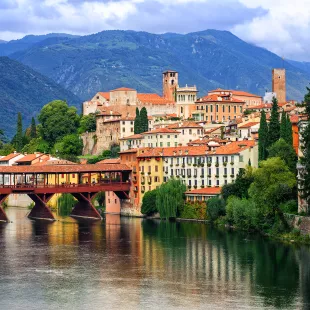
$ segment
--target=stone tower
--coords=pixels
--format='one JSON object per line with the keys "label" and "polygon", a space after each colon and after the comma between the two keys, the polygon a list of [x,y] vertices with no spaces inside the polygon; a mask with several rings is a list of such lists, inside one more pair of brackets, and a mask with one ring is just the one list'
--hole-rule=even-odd
{"label": "stone tower", "polygon": [[178,72],[170,70],[163,72],[163,97],[168,100],[172,101],[176,101],[175,99],[176,93],[176,89],[178,85]]}
{"label": "stone tower", "polygon": [[272,72],[272,92],[274,92],[277,94],[277,98],[279,103],[285,103],[286,101],[286,78],[285,69],[273,69]]}

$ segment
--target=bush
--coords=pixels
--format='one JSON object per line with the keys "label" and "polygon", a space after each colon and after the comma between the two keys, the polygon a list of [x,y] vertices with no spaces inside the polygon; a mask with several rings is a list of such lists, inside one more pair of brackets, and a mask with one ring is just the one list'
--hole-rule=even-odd
{"label": "bush", "polygon": [[263,216],[252,200],[242,199],[235,197],[230,197],[227,204],[226,209],[226,219],[228,223],[240,228],[248,230],[249,229],[259,229],[262,217]]}
{"label": "bush", "polygon": [[281,209],[283,213],[296,214],[298,213],[298,205],[296,200],[290,200],[280,205],[280,209]]}
{"label": "bush", "polygon": [[214,197],[215,198],[210,198],[207,202],[207,212],[208,218],[212,221],[214,221],[220,217],[225,215],[225,202],[223,199]]}
{"label": "bush", "polygon": [[180,217],[186,219],[197,219],[202,220],[206,219],[206,207],[205,203],[202,203],[197,202],[193,203],[186,203],[182,212],[181,213]]}
{"label": "bush", "polygon": [[156,202],[157,190],[153,190],[145,193],[145,194],[143,197],[142,202],[141,213],[145,215],[151,215],[158,212],[156,205]]}

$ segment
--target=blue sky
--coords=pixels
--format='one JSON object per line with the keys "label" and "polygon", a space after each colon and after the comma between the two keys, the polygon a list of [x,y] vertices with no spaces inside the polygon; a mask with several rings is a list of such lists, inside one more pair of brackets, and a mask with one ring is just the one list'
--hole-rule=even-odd
{"label": "blue sky", "polygon": [[0,39],[9,40],[23,37],[28,34],[44,34],[52,32],[62,32],[74,34],[88,34],[110,29],[124,29],[139,30],[157,33],[170,32],[185,33],[208,29],[228,30],[246,41],[266,48],[286,58],[310,61],[310,9],[309,0],[172,0],[36,0],[0,0]]}

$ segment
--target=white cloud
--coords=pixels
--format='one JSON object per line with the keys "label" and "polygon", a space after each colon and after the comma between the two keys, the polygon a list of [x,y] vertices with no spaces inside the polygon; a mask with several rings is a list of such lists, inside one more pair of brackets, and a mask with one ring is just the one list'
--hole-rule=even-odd
{"label": "white cloud", "polygon": [[276,0],[239,0],[245,5],[250,8],[262,7],[269,12],[265,15],[256,17],[252,20],[245,23],[237,25],[232,29],[234,33],[245,40],[266,48],[286,58],[301,60],[306,60],[310,61],[310,47],[308,42],[310,41],[310,11],[309,0],[284,0],[280,1]]}

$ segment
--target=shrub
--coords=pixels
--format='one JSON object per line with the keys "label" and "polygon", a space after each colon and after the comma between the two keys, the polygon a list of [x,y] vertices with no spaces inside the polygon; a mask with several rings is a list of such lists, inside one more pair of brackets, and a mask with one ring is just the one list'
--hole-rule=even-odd
{"label": "shrub", "polygon": [[158,212],[156,205],[156,202],[157,190],[153,190],[145,193],[145,194],[143,197],[142,202],[141,213],[145,215],[151,215],[157,212]]}
{"label": "shrub", "polygon": [[281,209],[283,213],[296,214],[298,213],[298,205],[296,201],[297,200],[290,200],[280,205],[280,209]]}
{"label": "shrub", "polygon": [[214,197],[215,198],[210,198],[207,202],[207,212],[208,218],[212,221],[214,221],[221,216],[224,216],[225,214],[225,202],[224,200],[220,198]]}
{"label": "shrub", "polygon": [[184,206],[184,208],[180,215],[181,218],[188,219],[197,219],[202,220],[206,219],[206,205],[203,203],[196,202],[194,203],[186,203]]}

